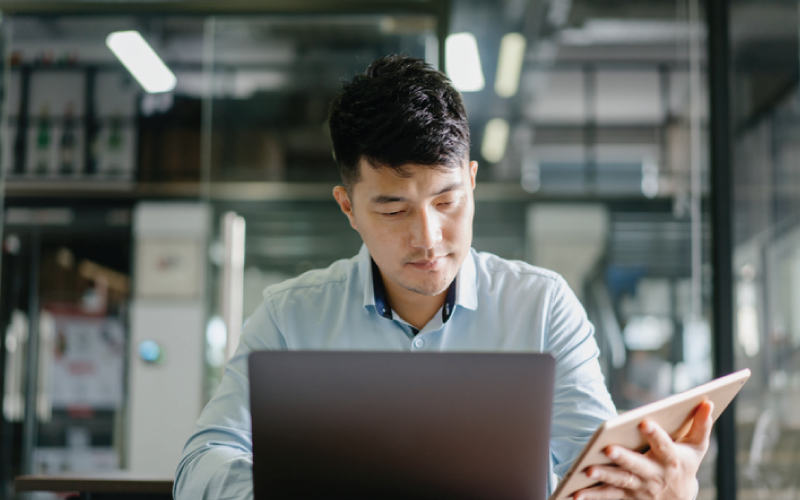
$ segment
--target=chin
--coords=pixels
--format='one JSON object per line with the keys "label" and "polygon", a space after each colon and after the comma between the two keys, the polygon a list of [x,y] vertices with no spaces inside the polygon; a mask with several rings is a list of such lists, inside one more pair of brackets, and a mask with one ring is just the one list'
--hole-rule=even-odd
{"label": "chin", "polygon": [[434,283],[413,283],[403,287],[407,289],[407,290],[427,296],[436,296],[446,291],[452,281],[452,279]]}
{"label": "chin", "polygon": [[410,291],[413,291],[422,295],[430,297],[434,297],[437,296],[447,290],[447,287],[445,287],[441,289],[431,289],[427,290],[423,289],[413,289]]}

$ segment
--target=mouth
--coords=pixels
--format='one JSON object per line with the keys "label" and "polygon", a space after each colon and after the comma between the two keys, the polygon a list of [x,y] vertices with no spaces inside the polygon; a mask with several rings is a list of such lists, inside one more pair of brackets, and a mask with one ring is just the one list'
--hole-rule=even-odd
{"label": "mouth", "polygon": [[410,262],[408,264],[414,268],[418,270],[425,271],[434,271],[439,269],[443,265],[445,256],[441,256],[430,259],[423,259]]}

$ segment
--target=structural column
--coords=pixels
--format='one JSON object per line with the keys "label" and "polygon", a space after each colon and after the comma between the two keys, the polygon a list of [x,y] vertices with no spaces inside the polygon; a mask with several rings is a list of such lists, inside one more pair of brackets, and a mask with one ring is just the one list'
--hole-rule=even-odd
{"label": "structural column", "polygon": [[[716,377],[734,371],[733,301],[732,258],[733,245],[732,186],[730,103],[730,41],[729,36],[730,14],[728,0],[706,0],[706,11],[710,114],[710,169],[711,185],[710,206],[712,231],[711,254],[713,269],[713,293],[714,371]],[[719,448],[717,463],[717,476],[718,498],[724,500],[735,500],[737,489],[735,406],[733,402],[716,424],[716,432]]]}

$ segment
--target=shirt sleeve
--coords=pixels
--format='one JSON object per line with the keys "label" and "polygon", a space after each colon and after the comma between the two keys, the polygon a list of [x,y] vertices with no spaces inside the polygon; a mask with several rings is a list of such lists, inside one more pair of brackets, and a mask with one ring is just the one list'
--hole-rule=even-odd
{"label": "shirt sleeve", "polygon": [[594,328],[588,320],[584,309],[574,294],[563,279],[559,279],[551,297],[547,333],[547,350],[556,358],[556,368],[553,415],[550,447],[554,473],[560,478],[564,476],[590,437],[601,423],[617,414],[605,383],[605,379],[598,361],[599,350],[594,337]]}
{"label": "shirt sleeve", "polygon": [[251,418],[249,408],[248,355],[252,350],[277,349],[286,349],[286,343],[277,326],[265,300],[245,325],[236,352],[226,365],[224,376],[215,394],[200,415],[195,431],[184,447],[183,455],[176,472],[173,494],[176,500],[199,500],[203,499],[240,500],[253,499]]}

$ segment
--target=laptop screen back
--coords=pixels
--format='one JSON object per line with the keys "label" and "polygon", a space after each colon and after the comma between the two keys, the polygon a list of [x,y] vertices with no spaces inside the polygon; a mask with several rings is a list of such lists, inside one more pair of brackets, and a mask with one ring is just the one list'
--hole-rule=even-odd
{"label": "laptop screen back", "polygon": [[381,499],[538,500],[545,499],[553,393],[554,359],[545,354],[307,352],[265,351],[251,353],[249,369],[254,462],[253,469],[255,499]]}

